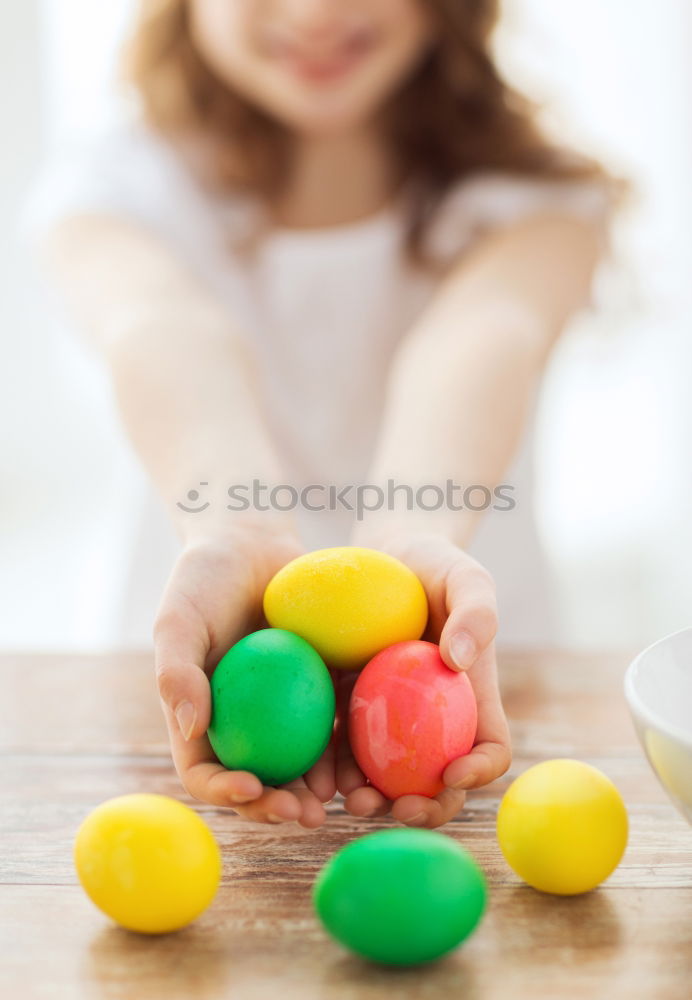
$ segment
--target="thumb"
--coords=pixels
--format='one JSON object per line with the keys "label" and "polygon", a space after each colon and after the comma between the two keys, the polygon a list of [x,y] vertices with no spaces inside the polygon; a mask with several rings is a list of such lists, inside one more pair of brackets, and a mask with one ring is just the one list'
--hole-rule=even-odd
{"label": "thumb", "polygon": [[203,669],[207,653],[207,644],[204,634],[192,629],[190,624],[175,614],[158,619],[154,627],[155,659],[155,672],[159,694],[164,704],[174,716],[185,740],[203,735],[208,728],[211,712],[211,695],[209,681]]}
{"label": "thumb", "polygon": [[448,617],[440,637],[440,650],[442,658],[450,668],[458,671],[469,669],[496,636],[498,625],[498,616],[494,581],[488,572],[477,561],[469,559],[454,566],[448,575],[446,601]]}

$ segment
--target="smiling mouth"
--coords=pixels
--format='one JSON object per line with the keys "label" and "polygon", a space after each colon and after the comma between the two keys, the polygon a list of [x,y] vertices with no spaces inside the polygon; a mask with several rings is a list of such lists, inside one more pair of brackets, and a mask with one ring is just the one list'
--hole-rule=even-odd
{"label": "smiling mouth", "polygon": [[375,48],[376,38],[372,32],[359,31],[353,33],[336,46],[331,45],[325,54],[314,49],[308,50],[289,42],[278,42],[273,45],[271,55],[280,62],[294,75],[308,82],[328,82],[336,80],[344,76],[363,60]]}

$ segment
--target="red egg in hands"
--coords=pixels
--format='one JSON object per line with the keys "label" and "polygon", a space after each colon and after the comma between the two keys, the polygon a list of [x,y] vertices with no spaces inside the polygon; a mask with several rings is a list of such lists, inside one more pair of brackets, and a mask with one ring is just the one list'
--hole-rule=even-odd
{"label": "red egg in hands", "polygon": [[469,752],[473,747],[477,726],[477,705],[471,684],[465,673],[457,673],[444,664],[437,644],[420,640],[399,642],[384,649],[373,657],[359,674],[352,692],[349,711],[349,736],[351,748],[358,765],[374,787],[390,800],[410,793],[433,797],[445,789],[441,775],[449,763]]}

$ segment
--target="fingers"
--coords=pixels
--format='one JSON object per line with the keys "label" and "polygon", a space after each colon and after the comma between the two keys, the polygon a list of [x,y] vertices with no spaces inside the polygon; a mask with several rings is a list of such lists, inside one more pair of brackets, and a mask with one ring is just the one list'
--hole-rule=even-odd
{"label": "fingers", "polygon": [[324,803],[331,801],[336,793],[335,768],[335,746],[333,737],[323,755],[304,776],[306,787],[316,796],[319,801]]}
{"label": "fingers", "polygon": [[392,807],[392,817],[408,826],[424,828],[434,828],[442,825],[452,819],[464,805],[465,799],[465,792],[447,788],[435,798],[430,798],[418,795],[409,795],[403,796],[395,801]]}
{"label": "fingers", "polygon": [[323,806],[315,794],[309,790],[302,778],[281,788],[264,787],[258,778],[248,771],[229,771],[216,759],[207,737],[203,736],[189,741],[184,740],[171,710],[165,705],[164,712],[168,725],[174,764],[186,791],[199,800],[221,807],[231,807],[245,818],[257,822],[271,823],[298,822],[307,828],[319,827],[325,820],[326,816]]}
{"label": "fingers", "polygon": [[335,672],[333,674],[337,699],[337,712],[334,736],[335,758],[335,774],[336,790],[345,797],[368,782],[357,763],[350,746],[348,730],[348,720],[350,696],[358,675],[357,673]]}
{"label": "fingers", "polygon": [[347,796],[344,804],[347,812],[358,817],[378,817],[386,815],[390,810],[393,818],[404,825],[431,829],[443,825],[454,817],[464,805],[466,792],[447,788],[435,798],[416,795],[403,796],[392,803],[371,786],[364,786],[357,789]]}
{"label": "fingers", "polygon": [[[154,624],[155,670],[175,767],[185,789],[193,797],[217,806],[234,808],[241,816],[254,821],[276,823],[296,821],[309,828],[321,825],[326,816],[318,795],[330,798],[334,795],[333,748],[312,768],[309,778],[315,789],[311,790],[302,778],[283,788],[265,788],[257,776],[247,771],[229,771],[217,760],[206,734],[211,714],[211,692],[208,678],[222,654],[253,625],[257,603],[254,588],[256,583],[247,561],[239,560],[234,547],[205,544],[195,546],[180,557],[164,593]],[[229,592],[236,596],[234,600],[226,599]]]}
{"label": "fingers", "polygon": [[453,563],[446,576],[446,603],[448,618],[442,630],[439,643],[442,659],[454,670],[468,670],[496,636],[498,625],[495,584],[492,577],[484,567],[471,557],[462,552],[462,556]]}
{"label": "fingers", "polygon": [[286,789],[265,788],[261,796],[254,801],[245,805],[234,806],[235,810],[246,819],[256,822],[280,824],[286,822],[300,822],[303,811],[302,805],[298,798],[293,792]]}
{"label": "fingers", "polygon": [[203,735],[208,728],[211,710],[211,697],[208,679],[203,670],[207,649],[206,635],[202,628],[195,629],[179,615],[173,614],[157,619],[154,629],[155,652],[155,671],[159,693],[163,702],[172,712],[181,735],[187,740]]}
{"label": "fingers", "polygon": [[[243,575],[248,569],[238,569],[232,556],[222,546],[218,549],[201,546],[184,552],[179,558],[164,591],[153,626],[155,669],[159,693],[163,702],[172,712],[182,735],[187,740],[202,736],[208,728],[211,711],[211,695],[207,676],[220,657],[246,631],[252,612],[253,602]],[[226,600],[226,594],[233,587],[237,595],[235,600]]]}
{"label": "fingers", "polygon": [[286,790],[290,790],[297,800],[301,808],[301,814],[296,818],[300,825],[308,829],[314,829],[322,825],[326,819],[326,812],[318,797],[308,788],[304,779],[300,778],[283,786]]}
{"label": "fingers", "polygon": [[345,797],[367,783],[367,779],[356,762],[347,739],[342,739],[336,750],[336,772],[335,777],[337,790]]}
{"label": "fingers", "polygon": [[246,771],[229,771],[216,758],[206,734],[189,740],[185,740],[172,710],[164,703],[163,708],[168,729],[172,755],[176,770],[187,792],[195,798],[219,806],[235,806],[259,798],[263,792],[263,785],[256,776]]}
{"label": "fingers", "polygon": [[186,790],[194,797],[214,805],[225,806],[243,804],[259,798],[263,793],[263,786],[256,776],[247,771],[230,771],[217,762],[203,761],[184,770],[181,776]]}
{"label": "fingers", "polygon": [[478,723],[475,743],[470,753],[450,763],[442,774],[446,786],[457,789],[477,788],[487,784],[504,774],[510,766],[512,760],[510,731],[502,705],[498,686],[494,642],[470,670],[468,675],[474,690],[478,711]]}
{"label": "fingers", "polygon": [[459,758],[448,765],[443,774],[445,784],[454,789],[467,789],[481,787],[491,782],[505,773],[511,764],[511,753],[508,747],[500,743],[486,742],[476,745],[470,753],[464,757]]}
{"label": "fingers", "polygon": [[169,708],[164,709],[169,729],[174,764],[186,791],[195,798],[217,806],[231,807],[245,818],[257,822],[278,823],[307,820],[306,826],[318,826],[324,820],[320,818],[324,811],[318,800],[310,793],[318,809],[299,796],[294,789],[264,787],[258,778],[248,771],[229,771],[215,759],[212,748],[206,736],[189,741],[184,740]]}
{"label": "fingers", "polygon": [[381,793],[367,783],[367,779],[357,764],[350,746],[348,735],[348,711],[351,692],[358,675],[354,673],[334,672],[333,677],[337,694],[337,717],[334,736],[335,756],[335,772],[336,788],[344,797],[344,808],[350,814],[359,817],[385,816],[389,811],[391,804]]}
{"label": "fingers", "polygon": [[343,677],[336,671],[330,670],[330,674],[335,691],[335,720],[330,741],[322,756],[304,776],[306,786],[317,798],[322,803],[332,800],[337,791],[336,776],[337,745],[340,739],[340,722],[348,705],[348,699],[342,688]]}
{"label": "fingers", "polygon": [[362,785],[345,796],[344,807],[350,814],[359,817],[374,817],[387,815],[391,807],[391,802],[373,787],[369,785]]}
{"label": "fingers", "polygon": [[186,741],[202,736],[208,728],[211,714],[211,693],[208,679],[203,670],[194,663],[176,662],[169,658],[157,661],[156,674],[159,693],[163,702],[172,712],[181,735]]}

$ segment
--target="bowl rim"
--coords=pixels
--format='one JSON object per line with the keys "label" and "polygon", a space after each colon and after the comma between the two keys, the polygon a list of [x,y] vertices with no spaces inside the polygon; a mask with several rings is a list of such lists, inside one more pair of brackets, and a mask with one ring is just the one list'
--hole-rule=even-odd
{"label": "bowl rim", "polygon": [[635,687],[635,676],[642,660],[659,645],[667,644],[677,636],[687,633],[692,634],[692,625],[677,630],[656,640],[640,651],[630,663],[625,673],[624,682],[624,691],[626,699],[632,712],[640,716],[654,728],[662,731],[684,745],[692,752],[692,734],[669,722],[646,705],[639,696]]}

